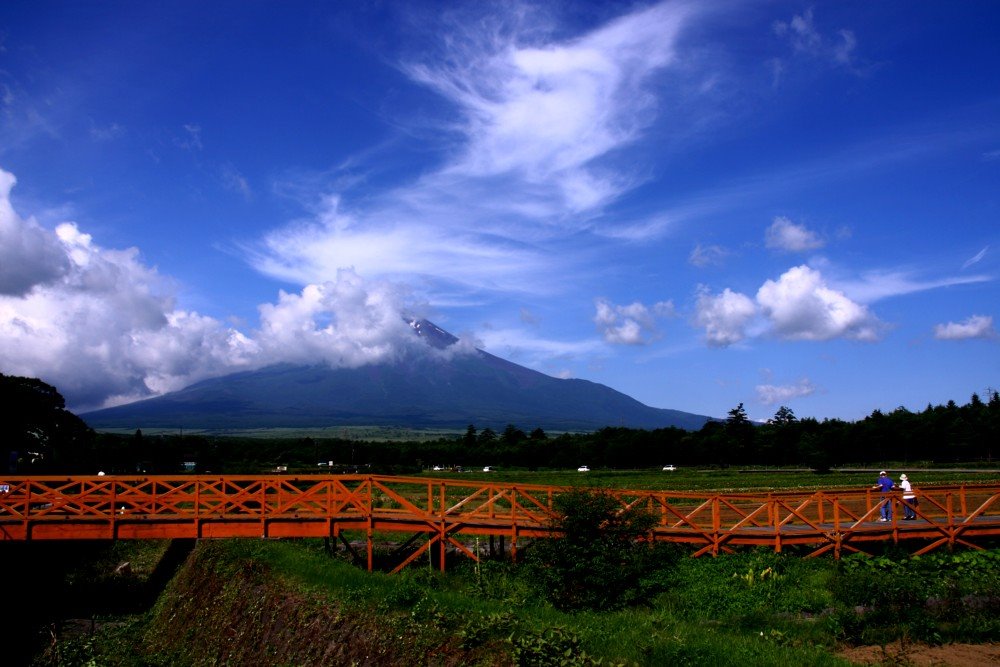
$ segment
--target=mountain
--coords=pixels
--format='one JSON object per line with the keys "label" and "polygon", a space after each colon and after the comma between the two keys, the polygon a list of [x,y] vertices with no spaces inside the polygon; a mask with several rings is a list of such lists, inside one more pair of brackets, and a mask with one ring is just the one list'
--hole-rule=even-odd
{"label": "mountain", "polygon": [[[377,425],[422,428],[464,428],[470,424],[499,430],[512,423],[523,429],[570,430],[594,430],[608,426],[655,428],[672,426],[698,430],[708,418],[690,413],[650,407],[606,386],[581,379],[557,379],[478,350],[468,353],[415,355],[393,363],[372,364],[356,368],[331,368],[325,365],[302,366],[283,364],[201,381],[179,391],[146,400],[82,414],[83,419],[93,428],[186,428],[225,429],[351,425]],[[411,322],[414,332],[433,348],[446,349],[458,339],[426,320]]]}

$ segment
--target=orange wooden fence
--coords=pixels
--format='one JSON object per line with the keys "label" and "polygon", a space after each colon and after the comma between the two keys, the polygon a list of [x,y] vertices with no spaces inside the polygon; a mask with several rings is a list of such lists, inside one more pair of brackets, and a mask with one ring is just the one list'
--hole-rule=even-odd
{"label": "orange wooden fence", "polygon": [[[371,570],[375,541],[392,533],[410,534],[404,556],[396,571],[437,547],[442,570],[449,550],[478,560],[480,555],[467,536],[499,536],[508,540],[513,557],[523,539],[557,537],[551,528],[554,498],[568,489],[560,487],[464,480],[362,475],[273,476],[190,476],[0,476],[0,540],[145,539],[155,538],[302,537],[339,538],[351,547],[345,535],[355,536],[367,549],[366,560]],[[659,518],[649,538],[690,544],[695,556],[728,552],[740,546],[766,546],[779,552],[792,544],[810,547],[808,555],[862,551],[866,543],[890,541],[914,545],[916,554],[953,546],[981,548],[985,540],[1000,534],[1000,485],[954,485],[917,488],[917,520],[903,521],[899,496],[883,501],[893,505],[892,521],[878,522],[881,499],[875,490],[844,490],[735,493],[613,490],[623,507],[642,506]]]}

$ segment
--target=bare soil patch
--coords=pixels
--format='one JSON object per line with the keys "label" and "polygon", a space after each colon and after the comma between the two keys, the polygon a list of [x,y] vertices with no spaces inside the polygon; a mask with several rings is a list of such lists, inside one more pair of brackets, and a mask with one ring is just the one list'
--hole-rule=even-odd
{"label": "bare soil patch", "polygon": [[859,665],[910,665],[924,667],[982,667],[992,665],[1000,665],[1000,644],[948,644],[937,646],[907,643],[909,644],[892,644],[884,646],[861,646],[840,651],[839,655]]}

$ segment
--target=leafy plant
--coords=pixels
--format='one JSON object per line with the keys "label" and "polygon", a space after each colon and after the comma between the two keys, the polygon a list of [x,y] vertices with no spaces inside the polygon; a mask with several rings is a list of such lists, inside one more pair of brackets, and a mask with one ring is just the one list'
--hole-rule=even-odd
{"label": "leafy plant", "polygon": [[614,609],[628,603],[638,601],[642,576],[654,551],[650,545],[639,541],[654,525],[656,518],[642,509],[622,506],[616,497],[607,492],[578,490],[558,497],[555,504],[559,515],[552,527],[563,535],[559,540],[544,540],[535,545],[530,557],[545,596],[558,608],[567,610],[580,609]]}

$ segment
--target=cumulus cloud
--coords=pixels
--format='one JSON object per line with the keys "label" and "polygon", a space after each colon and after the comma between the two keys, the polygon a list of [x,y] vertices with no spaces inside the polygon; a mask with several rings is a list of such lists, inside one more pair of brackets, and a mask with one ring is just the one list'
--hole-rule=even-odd
{"label": "cumulus cloud", "polygon": [[6,290],[0,297],[0,368],[6,373],[41,377],[56,384],[72,405],[92,407],[111,402],[120,402],[182,387],[207,375],[245,366],[254,353],[254,345],[242,335],[212,319],[175,309],[169,283],[141,262],[137,249],[113,250],[102,248],[72,223],[61,223],[53,232],[13,215],[7,188],[0,199],[4,229],[20,239],[30,234],[45,251],[24,256],[24,275],[36,278],[19,290]]}
{"label": "cumulus cloud", "polygon": [[803,225],[797,225],[786,217],[776,217],[770,227],[766,230],[765,239],[768,248],[789,252],[804,252],[822,247],[824,243],[821,238]]}
{"label": "cumulus cloud", "polygon": [[993,324],[992,316],[974,315],[960,323],[950,322],[943,324],[939,324],[934,327],[934,335],[937,340],[958,340],[979,338],[984,339],[996,339],[998,334]]}
{"label": "cumulus cloud", "polygon": [[767,280],[758,291],[757,300],[765,316],[769,319],[774,333],[783,338],[802,340],[826,340],[843,337],[869,341],[878,339],[880,323],[866,307],[852,301],[843,293],[828,287],[821,274],[807,266],[803,265],[787,270],[777,281]]}
{"label": "cumulus cloud", "polygon": [[742,341],[746,336],[746,329],[757,314],[757,307],[749,297],[726,288],[721,294],[713,295],[702,289],[697,299],[695,321],[697,325],[705,328],[707,344],[718,347],[731,345]]}
{"label": "cumulus cloud", "polygon": [[759,288],[755,299],[728,289],[717,295],[713,295],[703,288],[699,292],[696,307],[695,324],[706,329],[706,341],[713,346],[725,346],[740,342],[747,337],[747,328],[758,314],[766,326],[760,331],[783,339],[821,341],[837,338],[846,338],[867,341],[877,340],[883,325],[866,307],[853,301],[842,292],[829,287],[820,272],[803,264],[788,270],[776,280],[768,280]]}
{"label": "cumulus cloud", "polygon": [[281,292],[277,303],[260,305],[260,328],[258,339],[266,358],[303,363],[322,361],[336,367],[356,367],[370,363],[393,360],[400,352],[403,341],[420,342],[400,315],[407,309],[400,288],[386,282],[368,283],[352,270],[339,270],[335,281],[308,285],[297,294]]}
{"label": "cumulus cloud", "polygon": [[816,391],[815,385],[807,378],[803,378],[797,383],[790,385],[777,385],[767,384],[757,385],[755,389],[757,396],[759,402],[765,405],[774,405],[788,402],[793,399],[811,395]]}
{"label": "cumulus cloud", "polygon": [[22,296],[38,285],[43,285],[56,280],[68,270],[69,262],[58,241],[33,220],[23,220],[18,217],[10,202],[9,195],[17,179],[10,173],[0,170],[0,295]]}
{"label": "cumulus cloud", "polygon": [[657,75],[674,64],[676,39],[695,5],[674,3],[646,7],[576,37],[551,34],[532,8],[485,16],[438,31],[448,39],[399,65],[402,73],[449,104],[453,111],[438,133],[449,148],[441,163],[410,183],[369,196],[353,198],[350,191],[318,193],[310,215],[264,237],[258,246],[248,250],[252,264],[266,274],[302,283],[318,281],[349,265],[365,276],[400,280],[418,276],[426,289],[480,291],[538,291],[540,286],[553,290],[561,278],[575,273],[566,264],[576,261],[571,253],[551,253],[545,243],[585,229],[616,238],[662,232],[663,220],[606,230],[593,223],[604,207],[643,181],[614,162],[618,150],[637,141],[655,117]]}
{"label": "cumulus cloud", "polygon": [[[322,363],[345,368],[394,359],[412,350],[429,351],[401,317],[412,309],[408,291],[386,281],[367,282],[352,269],[338,271],[334,280],[304,286],[299,293],[281,292],[276,303],[260,305],[260,328],[244,333],[211,317],[176,307],[171,283],[143,263],[137,249],[114,250],[101,247],[75,224],[66,221],[50,231],[15,215],[8,197],[14,178],[0,170],[0,258],[5,272],[15,259],[19,275],[4,280],[0,300],[0,370],[6,374],[36,376],[55,384],[76,410],[121,403],[176,390],[204,378],[281,362]],[[458,344],[450,353],[468,352],[469,346]],[[10,248],[21,250],[18,257],[7,257]]]}
{"label": "cumulus cloud", "polygon": [[638,301],[628,305],[617,305],[603,298],[597,298],[595,302],[596,313],[594,321],[606,342],[614,344],[643,345],[648,343],[659,334],[655,319],[673,315],[673,305],[670,301],[660,302],[648,307]]}

